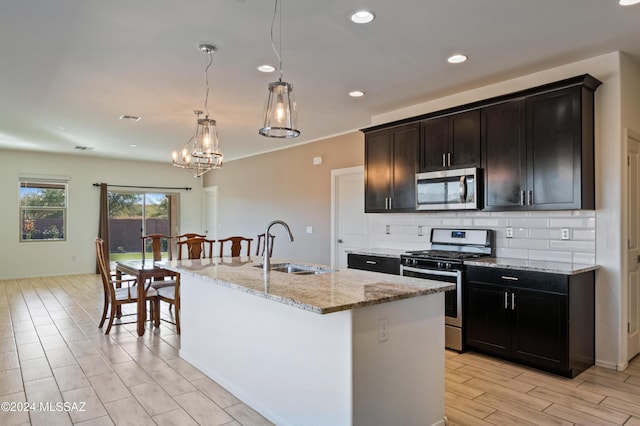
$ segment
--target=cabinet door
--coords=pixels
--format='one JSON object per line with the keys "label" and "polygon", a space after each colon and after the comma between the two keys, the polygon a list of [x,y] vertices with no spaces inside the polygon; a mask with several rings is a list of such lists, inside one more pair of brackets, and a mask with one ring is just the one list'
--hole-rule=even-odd
{"label": "cabinet door", "polygon": [[390,170],[392,134],[390,130],[382,130],[365,135],[365,212],[379,212],[386,211],[388,204],[387,199],[390,194],[390,188],[391,168]]}
{"label": "cabinet door", "polygon": [[581,127],[580,86],[529,97],[526,101],[527,115],[527,140],[528,188],[527,198],[530,209],[550,210],[557,209],[581,209]]}
{"label": "cabinet door", "polygon": [[482,109],[482,164],[484,175],[485,210],[514,210],[525,209],[524,198],[527,183],[526,172],[525,106],[524,98],[487,107]]}
{"label": "cabinet door", "polygon": [[508,308],[509,298],[507,287],[486,283],[469,279],[466,283],[466,300],[464,312],[465,322],[465,339],[466,345],[472,346],[488,353],[503,356],[510,356],[511,338],[509,319],[510,312]]}
{"label": "cabinet door", "polygon": [[392,172],[391,210],[396,211],[415,211],[416,206],[415,197],[415,179],[418,150],[419,136],[419,124],[415,123],[395,129],[393,132],[393,143],[392,152],[393,156],[392,165]]}
{"label": "cabinet door", "polygon": [[512,313],[512,355],[514,359],[523,361],[540,367],[565,372],[568,368],[568,297],[564,295],[527,289],[513,289],[511,305]]}
{"label": "cabinet door", "polygon": [[447,166],[450,168],[457,168],[480,167],[480,155],[481,119],[480,110],[477,109],[466,112],[450,116],[450,138],[449,149],[447,155]]}
{"label": "cabinet door", "polygon": [[449,146],[449,121],[448,117],[439,117],[421,121],[421,128],[420,157],[420,172],[432,171],[445,169],[447,160],[446,156]]}

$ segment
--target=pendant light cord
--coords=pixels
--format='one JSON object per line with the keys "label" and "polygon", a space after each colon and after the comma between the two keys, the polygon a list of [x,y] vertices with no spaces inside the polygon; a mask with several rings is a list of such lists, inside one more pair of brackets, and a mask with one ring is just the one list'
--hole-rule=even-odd
{"label": "pendant light cord", "polygon": [[283,72],[282,67],[282,60],[281,56],[282,46],[282,9],[281,5],[279,11],[280,12],[279,21],[279,52],[276,46],[274,40],[274,30],[275,20],[278,13],[278,0],[275,0],[275,5],[271,24],[270,35],[272,48],[274,51],[278,59],[280,76],[279,77],[279,81],[282,81]]}
{"label": "pendant light cord", "polygon": [[208,109],[208,100],[210,88],[208,76],[208,71],[211,66],[213,62],[213,55],[211,50],[207,50],[207,52],[209,56],[209,60],[208,64],[205,69],[205,77],[206,91],[204,104],[205,106],[205,112],[207,118],[209,114]]}

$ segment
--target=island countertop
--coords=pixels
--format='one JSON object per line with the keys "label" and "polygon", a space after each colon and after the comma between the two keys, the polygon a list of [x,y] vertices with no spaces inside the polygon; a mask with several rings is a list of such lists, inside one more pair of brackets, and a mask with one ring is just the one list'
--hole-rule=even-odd
{"label": "island countertop", "polygon": [[[261,258],[239,257],[157,262],[158,266],[186,275],[190,275],[215,284],[237,289],[264,298],[320,314],[325,314],[441,292],[455,289],[455,285],[450,283],[350,269],[345,269],[323,274],[299,275],[275,271],[271,271],[266,277],[260,267]],[[271,264],[287,262],[286,260],[272,259]],[[302,262],[290,262],[297,264],[312,266],[320,266]]]}

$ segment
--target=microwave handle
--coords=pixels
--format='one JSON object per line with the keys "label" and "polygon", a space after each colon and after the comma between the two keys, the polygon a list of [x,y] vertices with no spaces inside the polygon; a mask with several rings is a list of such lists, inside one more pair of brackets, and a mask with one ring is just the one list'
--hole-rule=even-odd
{"label": "microwave handle", "polygon": [[459,185],[459,190],[460,200],[463,204],[465,202],[467,197],[467,193],[466,176],[461,176],[460,178]]}

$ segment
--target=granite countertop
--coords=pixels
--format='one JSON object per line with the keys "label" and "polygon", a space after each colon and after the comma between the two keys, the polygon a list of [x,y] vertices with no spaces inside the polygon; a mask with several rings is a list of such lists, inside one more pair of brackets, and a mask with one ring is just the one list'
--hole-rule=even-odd
{"label": "granite countertop", "polygon": [[[455,285],[450,283],[350,269],[339,270],[324,274],[306,275],[289,274],[272,270],[265,278],[262,268],[255,267],[261,263],[262,258],[239,257],[157,262],[158,266],[220,285],[237,289],[261,297],[320,314],[324,314],[431,294],[455,289]],[[272,259],[271,264],[287,262],[281,259]],[[317,267],[320,265],[299,262],[292,263]]]}
{"label": "granite countertop", "polygon": [[599,265],[578,264],[574,263],[560,262],[506,258],[482,258],[474,260],[468,260],[464,262],[465,265],[474,266],[500,268],[529,271],[544,272],[568,275],[573,275],[600,269]]}
{"label": "granite countertop", "polygon": [[376,248],[353,248],[345,250],[346,253],[364,255],[377,256],[397,258],[400,258],[400,255],[406,253],[406,250],[402,249]]}

